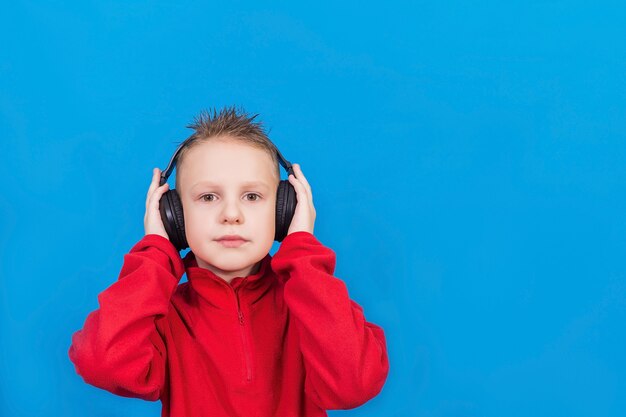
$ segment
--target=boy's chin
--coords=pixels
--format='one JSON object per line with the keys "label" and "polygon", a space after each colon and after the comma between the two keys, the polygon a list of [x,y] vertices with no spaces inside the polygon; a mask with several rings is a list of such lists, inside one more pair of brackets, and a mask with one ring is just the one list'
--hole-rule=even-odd
{"label": "boy's chin", "polygon": [[251,258],[249,254],[245,255],[241,253],[222,253],[213,256],[203,257],[200,255],[196,254],[196,258],[198,265],[207,269],[213,269],[225,273],[231,273],[248,269],[248,268],[252,268],[263,259],[257,259]]}

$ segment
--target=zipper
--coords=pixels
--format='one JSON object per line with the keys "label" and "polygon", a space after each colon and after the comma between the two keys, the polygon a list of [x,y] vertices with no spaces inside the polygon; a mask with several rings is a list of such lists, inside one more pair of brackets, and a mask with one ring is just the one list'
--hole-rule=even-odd
{"label": "zipper", "polygon": [[240,327],[241,336],[245,359],[246,375],[246,379],[249,383],[252,378],[252,373],[250,355],[248,343],[246,335],[246,331],[244,323],[244,316],[242,311],[240,305],[238,294],[238,288],[235,292],[237,302],[238,316]]}

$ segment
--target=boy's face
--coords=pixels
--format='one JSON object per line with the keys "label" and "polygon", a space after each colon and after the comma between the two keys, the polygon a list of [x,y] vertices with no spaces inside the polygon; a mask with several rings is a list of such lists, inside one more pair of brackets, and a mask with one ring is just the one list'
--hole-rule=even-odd
{"label": "boy's face", "polygon": [[[235,140],[226,138],[197,144],[186,153],[178,177],[179,182],[176,186],[182,202],[184,214],[186,238],[199,266],[210,270],[229,283],[235,277],[244,277],[258,271],[257,264],[267,255],[273,243],[275,234],[275,212],[277,188],[280,179],[276,177],[272,159],[265,151]],[[217,240],[224,235],[239,235],[247,241],[238,247],[229,247]],[[259,182],[255,186],[248,182]]]}

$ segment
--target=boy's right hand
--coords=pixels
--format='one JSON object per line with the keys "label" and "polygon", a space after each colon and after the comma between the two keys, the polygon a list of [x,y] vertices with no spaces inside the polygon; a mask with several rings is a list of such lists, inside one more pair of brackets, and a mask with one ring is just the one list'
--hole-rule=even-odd
{"label": "boy's right hand", "polygon": [[144,218],[144,223],[145,235],[152,234],[160,235],[169,240],[169,237],[166,232],[161,217],[159,207],[159,203],[162,196],[168,189],[169,186],[167,182],[161,186],[159,186],[160,178],[160,172],[159,168],[153,168],[153,174],[152,181],[148,190],[146,202],[146,210]]}

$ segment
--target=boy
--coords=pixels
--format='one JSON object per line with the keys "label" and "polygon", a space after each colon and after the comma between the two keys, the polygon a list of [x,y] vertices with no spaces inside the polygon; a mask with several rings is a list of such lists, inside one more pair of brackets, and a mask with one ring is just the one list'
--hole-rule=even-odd
{"label": "boy", "polygon": [[[274,241],[277,186],[280,181],[276,150],[259,123],[230,107],[218,113],[200,115],[190,127],[196,130],[188,144],[182,147],[176,167],[176,189],[183,207],[184,229],[190,250],[183,260],[169,238],[159,211],[161,196],[168,190],[168,183],[159,186],[159,169],[155,168],[147,196],[144,221],[145,235],[125,256],[118,281],[98,295],[99,308],[88,315],[83,329],[74,333],[68,355],[85,382],[122,396],[162,402],[162,416],[182,417],[207,416],[325,416],[328,409],[351,409],[363,404],[380,392],[388,374],[389,365],[383,328],[366,321],[361,307],[349,298],[345,283],[332,275],[335,267],[335,252],[321,244],[313,234],[315,214],[311,188],[298,164],[293,164],[294,174],[287,179],[296,191],[297,203],[286,237],[273,257],[268,253]],[[178,284],[184,272],[189,282]]]}

